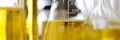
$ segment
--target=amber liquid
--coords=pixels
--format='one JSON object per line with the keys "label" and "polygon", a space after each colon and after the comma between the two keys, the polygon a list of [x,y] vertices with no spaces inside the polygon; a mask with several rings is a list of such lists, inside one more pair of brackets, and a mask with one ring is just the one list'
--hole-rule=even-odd
{"label": "amber liquid", "polygon": [[[49,22],[48,23],[48,28],[46,28],[47,22],[43,22],[43,29],[42,36],[42,40],[120,40],[119,36],[120,38],[120,29],[104,28],[106,29],[92,29],[92,27],[91,23],[86,24],[89,26],[87,27],[88,29],[85,28],[86,25],[84,25],[84,21],[51,21]],[[116,25],[115,22],[110,22],[111,25]],[[118,22],[117,24],[119,24]]]}

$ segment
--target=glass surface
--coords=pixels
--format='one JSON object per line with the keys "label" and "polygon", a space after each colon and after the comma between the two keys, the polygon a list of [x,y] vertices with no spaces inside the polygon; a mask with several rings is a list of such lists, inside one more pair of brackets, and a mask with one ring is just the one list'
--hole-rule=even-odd
{"label": "glass surface", "polygon": [[83,0],[83,5],[85,6],[84,10],[85,9],[84,15],[85,19],[83,20],[71,20],[70,17],[73,17],[69,15],[72,13],[75,14],[75,12],[71,11],[73,12],[69,11],[71,10],[70,7],[75,8],[69,5],[71,4],[75,4],[74,3],[70,1],[76,1],[74,0],[53,0],[53,3],[51,9],[51,14],[49,16],[49,20],[44,22],[43,23],[43,29],[42,36],[43,34],[42,38],[43,36],[42,40],[120,40],[119,37],[120,37],[119,35],[120,27],[120,23],[119,19],[120,20],[117,14],[116,15],[116,11],[113,10],[111,6],[111,4],[109,0],[98,0],[94,2],[96,3],[93,9],[91,10],[93,11],[89,11],[87,7],[86,6],[85,1]]}
{"label": "glass surface", "polygon": [[[43,22],[42,33],[42,40],[79,40],[80,39],[78,35],[76,34],[79,34],[81,29],[84,29],[84,25],[85,27],[84,23],[84,19],[77,18],[79,19],[73,17],[78,16],[80,16],[76,14],[80,14],[80,9],[77,8],[75,4],[76,2],[76,0],[53,0],[52,3],[52,4],[49,17],[48,20]],[[91,23],[86,24],[90,26],[88,28],[92,29],[92,27]]]}

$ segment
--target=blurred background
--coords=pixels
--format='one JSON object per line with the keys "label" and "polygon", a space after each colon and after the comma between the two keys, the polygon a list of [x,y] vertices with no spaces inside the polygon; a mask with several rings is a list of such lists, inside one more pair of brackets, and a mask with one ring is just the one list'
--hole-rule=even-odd
{"label": "blurred background", "polygon": [[[52,11],[50,10],[54,9],[55,5],[54,7],[55,3],[58,5],[56,2],[53,1],[57,1],[55,0],[35,0],[37,1],[33,0],[0,0],[0,28],[1,26],[0,31],[0,40],[19,40],[17,39],[22,40],[24,39],[29,40],[37,40],[37,38],[41,40],[41,37],[45,37],[42,35],[47,35],[45,34],[46,33],[42,34],[44,29],[46,29],[42,26],[44,25],[43,22],[48,21],[49,21],[50,18],[52,18],[52,16],[56,17],[50,13],[52,13]],[[77,9],[80,11],[76,13],[78,14],[72,14],[68,16],[71,16],[70,19],[75,20],[84,20],[87,18],[85,17],[91,14],[89,12],[94,11],[94,9],[99,5],[97,4],[99,0],[75,0],[75,1],[74,5],[76,6],[75,9]],[[114,11],[117,16],[120,16],[120,0],[106,0],[105,3],[105,8],[112,9],[112,11]],[[45,40],[53,40],[53,39],[50,39],[52,36],[50,37],[48,35],[48,39]],[[59,40],[61,39],[63,37],[58,37]],[[73,7],[69,8],[71,9],[75,7]],[[58,13],[62,13],[63,11],[62,12],[58,12]],[[77,39],[72,39],[75,40],[79,40]],[[62,5],[64,8],[65,6],[64,4],[64,6]],[[60,14],[57,16],[61,15],[63,14]],[[58,36],[60,36],[59,34],[58,32]],[[58,8],[58,9],[59,10],[61,8]],[[84,13],[88,12],[87,14]],[[57,40],[58,39],[54,39],[54,40]],[[53,27],[55,26],[53,25],[52,25]],[[58,2],[61,3],[63,2]],[[48,29],[51,30],[53,29]],[[21,37],[16,37],[19,36]],[[54,13],[56,13],[55,11]],[[95,26],[94,28],[96,28]],[[46,32],[45,30],[44,32]],[[52,33],[51,35],[53,35]],[[57,35],[56,33],[55,35]],[[119,38],[118,40],[120,40]],[[60,0],[57,0],[58,1]],[[62,8],[61,6],[60,7]],[[24,23],[25,22],[27,23]],[[47,23],[46,24],[47,26]],[[62,31],[62,28],[61,29]],[[12,36],[14,37],[11,37]]]}

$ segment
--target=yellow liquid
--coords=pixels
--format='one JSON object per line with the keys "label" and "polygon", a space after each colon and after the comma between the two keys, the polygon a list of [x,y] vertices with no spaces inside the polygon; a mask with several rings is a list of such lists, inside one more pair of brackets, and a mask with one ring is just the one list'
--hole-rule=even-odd
{"label": "yellow liquid", "polygon": [[0,40],[23,40],[24,39],[25,31],[25,18],[23,17],[25,17],[24,13],[25,14],[23,9],[21,8],[0,8]]}
{"label": "yellow liquid", "polygon": [[80,37],[81,39],[82,40],[120,40],[119,36],[120,37],[119,33],[120,35],[120,30],[116,29],[103,29],[101,30],[85,30],[81,31],[80,35],[78,35],[82,37]]}
{"label": "yellow liquid", "polygon": [[[47,23],[46,25],[47,22],[43,22],[43,29],[42,36],[42,40],[120,40],[119,36],[120,37],[119,33],[120,35],[120,29],[95,29],[97,30],[93,29],[92,28],[92,24],[90,23],[87,24],[88,25],[88,29],[85,29],[85,26],[87,25],[84,25],[84,21],[80,20],[82,21],[74,21],[70,20],[72,21],[50,21],[48,24],[48,28],[46,28]],[[114,25],[113,21],[112,23],[109,24]]]}
{"label": "yellow liquid", "polygon": [[[86,24],[84,22],[82,19],[81,21],[74,21],[75,20],[67,21],[67,20],[64,21],[63,19],[62,21],[51,21],[48,23],[48,28],[46,29],[46,26],[47,24],[46,24],[47,22],[43,22],[42,40],[78,40],[78,39],[81,39],[79,38],[78,34],[80,34],[81,29],[83,29],[85,25],[82,24]],[[88,24],[90,27],[87,28],[89,28],[92,29],[92,25],[91,24]],[[45,31],[47,32],[45,33]],[[46,31],[47,30],[47,31]]]}

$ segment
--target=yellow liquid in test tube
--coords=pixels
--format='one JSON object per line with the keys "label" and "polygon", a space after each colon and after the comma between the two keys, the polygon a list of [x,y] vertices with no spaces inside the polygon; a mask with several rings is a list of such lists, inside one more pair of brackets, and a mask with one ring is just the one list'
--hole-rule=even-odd
{"label": "yellow liquid in test tube", "polygon": [[20,8],[0,8],[0,40],[24,40],[25,26],[25,14],[24,16],[25,12],[24,14],[24,9]]}
{"label": "yellow liquid in test tube", "polygon": [[6,40],[6,11],[4,10],[0,10],[0,40]]}
{"label": "yellow liquid in test tube", "polygon": [[[50,22],[48,22],[48,28],[46,29],[47,22],[45,21],[45,22],[43,22],[42,40],[80,40],[80,36],[77,36],[80,35],[80,34],[85,25],[83,25],[84,24],[84,21],[83,20],[80,20],[80,21],[79,20],[78,21],[75,21],[75,20],[70,20],[70,21],[67,21],[67,20],[57,20],[57,21],[50,21]],[[88,24],[90,27],[89,28],[92,29],[92,25],[91,24]],[[45,31],[47,32],[45,33]],[[47,31],[46,31],[47,30]]]}
{"label": "yellow liquid in test tube", "polygon": [[[92,29],[92,24],[90,23],[88,23],[88,28],[90,29],[84,29],[84,25],[85,27],[84,22],[85,21],[72,21],[74,20],[70,21],[66,21],[62,20],[64,21],[50,21],[48,24],[48,28],[46,29],[47,22],[43,22],[43,29],[42,36],[42,40],[120,40],[119,36],[120,38],[120,29],[114,29],[116,28],[110,29],[112,28],[98,29]],[[115,26],[115,25],[119,27],[120,25],[120,23],[111,21],[110,23],[109,21],[109,24]],[[48,31],[45,31],[46,30]]]}

